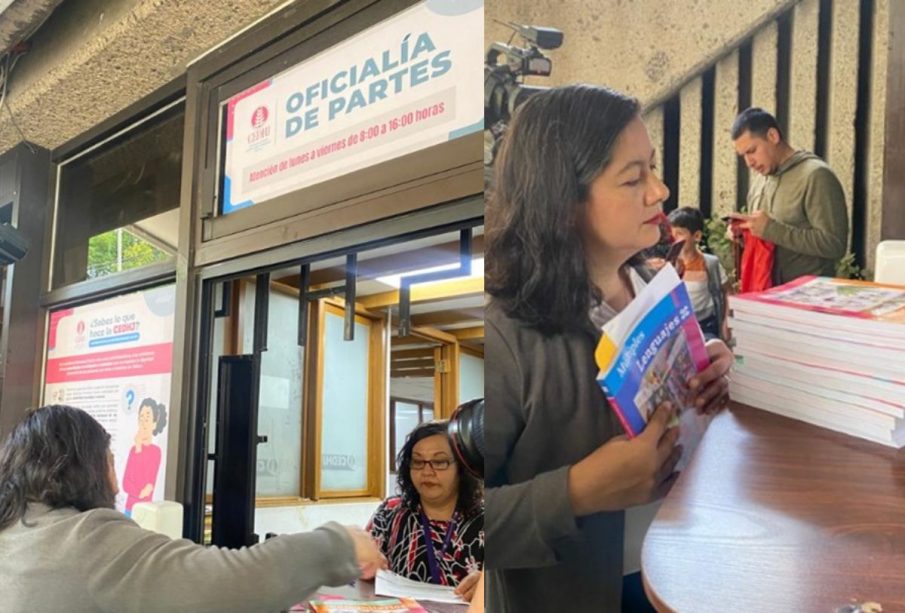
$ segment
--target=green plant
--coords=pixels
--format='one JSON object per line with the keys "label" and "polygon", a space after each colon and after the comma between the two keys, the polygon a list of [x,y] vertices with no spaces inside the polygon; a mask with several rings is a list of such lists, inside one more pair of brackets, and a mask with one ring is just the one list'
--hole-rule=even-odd
{"label": "green plant", "polygon": [[171,255],[125,229],[121,233],[121,241],[117,243],[117,229],[93,236],[89,240],[87,271],[88,278],[95,278],[121,271],[128,270],[168,259]]}
{"label": "green plant", "polygon": [[851,252],[849,252],[839,260],[836,264],[835,276],[838,278],[849,279],[868,280],[872,280],[872,272],[865,268],[858,266],[855,260],[855,255]]}
{"label": "green plant", "polygon": [[723,267],[731,279],[735,279],[735,260],[733,242],[727,238],[727,223],[721,219],[717,214],[705,220],[704,242],[709,252],[718,257]]}

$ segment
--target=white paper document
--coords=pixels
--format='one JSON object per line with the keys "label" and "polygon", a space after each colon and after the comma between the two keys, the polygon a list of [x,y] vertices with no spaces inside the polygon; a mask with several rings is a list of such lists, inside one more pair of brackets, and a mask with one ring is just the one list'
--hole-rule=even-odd
{"label": "white paper document", "polygon": [[375,596],[409,597],[419,601],[423,600],[428,601],[467,605],[466,601],[454,593],[455,588],[427,583],[418,582],[400,576],[389,571],[381,570],[377,572],[375,584]]}

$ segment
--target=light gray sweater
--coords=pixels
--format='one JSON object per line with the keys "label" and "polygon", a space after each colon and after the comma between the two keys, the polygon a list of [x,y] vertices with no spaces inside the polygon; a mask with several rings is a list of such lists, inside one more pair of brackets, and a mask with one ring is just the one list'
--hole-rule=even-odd
{"label": "light gray sweater", "polygon": [[284,610],[311,595],[320,586],[345,584],[359,576],[353,541],[339,524],[331,523],[311,532],[277,537],[251,547],[235,550],[201,546],[187,539],[176,540],[144,529],[117,511],[102,508],[84,512],[69,508],[52,510],[41,504],[30,504],[26,518],[31,528],[18,522],[0,532],[0,607],[4,612],[63,611],[70,613],[103,611],[155,613],[180,611],[203,612],[274,612]]}

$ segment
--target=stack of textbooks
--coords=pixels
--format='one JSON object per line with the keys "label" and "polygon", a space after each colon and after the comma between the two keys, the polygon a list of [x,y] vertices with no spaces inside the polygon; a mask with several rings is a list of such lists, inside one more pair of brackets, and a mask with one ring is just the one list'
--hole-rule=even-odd
{"label": "stack of textbooks", "polygon": [[671,265],[667,264],[621,313],[604,325],[595,356],[599,371],[598,382],[629,437],[634,437],[644,430],[651,414],[663,402],[669,401],[676,410],[677,417],[672,425],[680,425],[679,443],[685,450],[676,469],[684,468],[708,425],[710,419],[694,409],[688,381],[710,363],[700,327],[695,317],[686,288]]}
{"label": "stack of textbooks", "polygon": [[731,378],[730,397],[745,404],[836,431],[898,448],[905,445],[905,288],[865,282],[809,276],[766,291],[730,296],[730,326],[736,342],[735,352],[736,360]]}

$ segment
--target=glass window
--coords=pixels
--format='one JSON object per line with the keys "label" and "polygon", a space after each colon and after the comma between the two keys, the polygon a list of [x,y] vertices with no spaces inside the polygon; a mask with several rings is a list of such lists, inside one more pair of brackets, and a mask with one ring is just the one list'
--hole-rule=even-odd
{"label": "glass window", "polygon": [[[261,376],[259,389],[258,434],[267,437],[267,442],[257,445],[256,495],[262,497],[298,496],[301,488],[302,392],[303,351],[298,344],[298,296],[287,291],[271,289],[269,300],[267,351],[261,353]],[[249,284],[245,293],[246,299],[254,300],[254,286]],[[253,308],[248,308],[251,318],[246,330],[253,332]],[[246,347],[252,347],[252,339],[249,338]]]}
{"label": "glass window", "polygon": [[[434,419],[433,400],[421,400],[391,397],[390,402],[390,419],[392,435],[390,441],[391,446],[389,459],[390,471],[393,473],[397,472],[396,457],[402,449],[409,434],[420,424]],[[391,379],[391,390],[402,385],[405,380],[397,379]],[[434,381],[428,380],[431,385]]]}
{"label": "glass window", "polygon": [[[369,325],[356,321],[354,341],[343,340],[344,319],[341,312],[327,310],[324,334],[325,345],[323,387],[322,442],[320,464],[321,473],[320,480],[322,491],[354,491],[367,490],[368,484],[367,478],[369,389]],[[348,424],[358,424],[360,427],[350,428]]]}
{"label": "glass window", "polygon": [[52,287],[56,288],[76,282],[105,276],[173,259],[177,248],[184,113],[184,104],[179,102],[107,141],[60,164],[58,178],[58,192]]}
{"label": "glass window", "polygon": [[460,354],[459,375],[459,404],[463,403],[473,399],[484,397],[484,359],[475,355],[470,355],[464,351]]}

